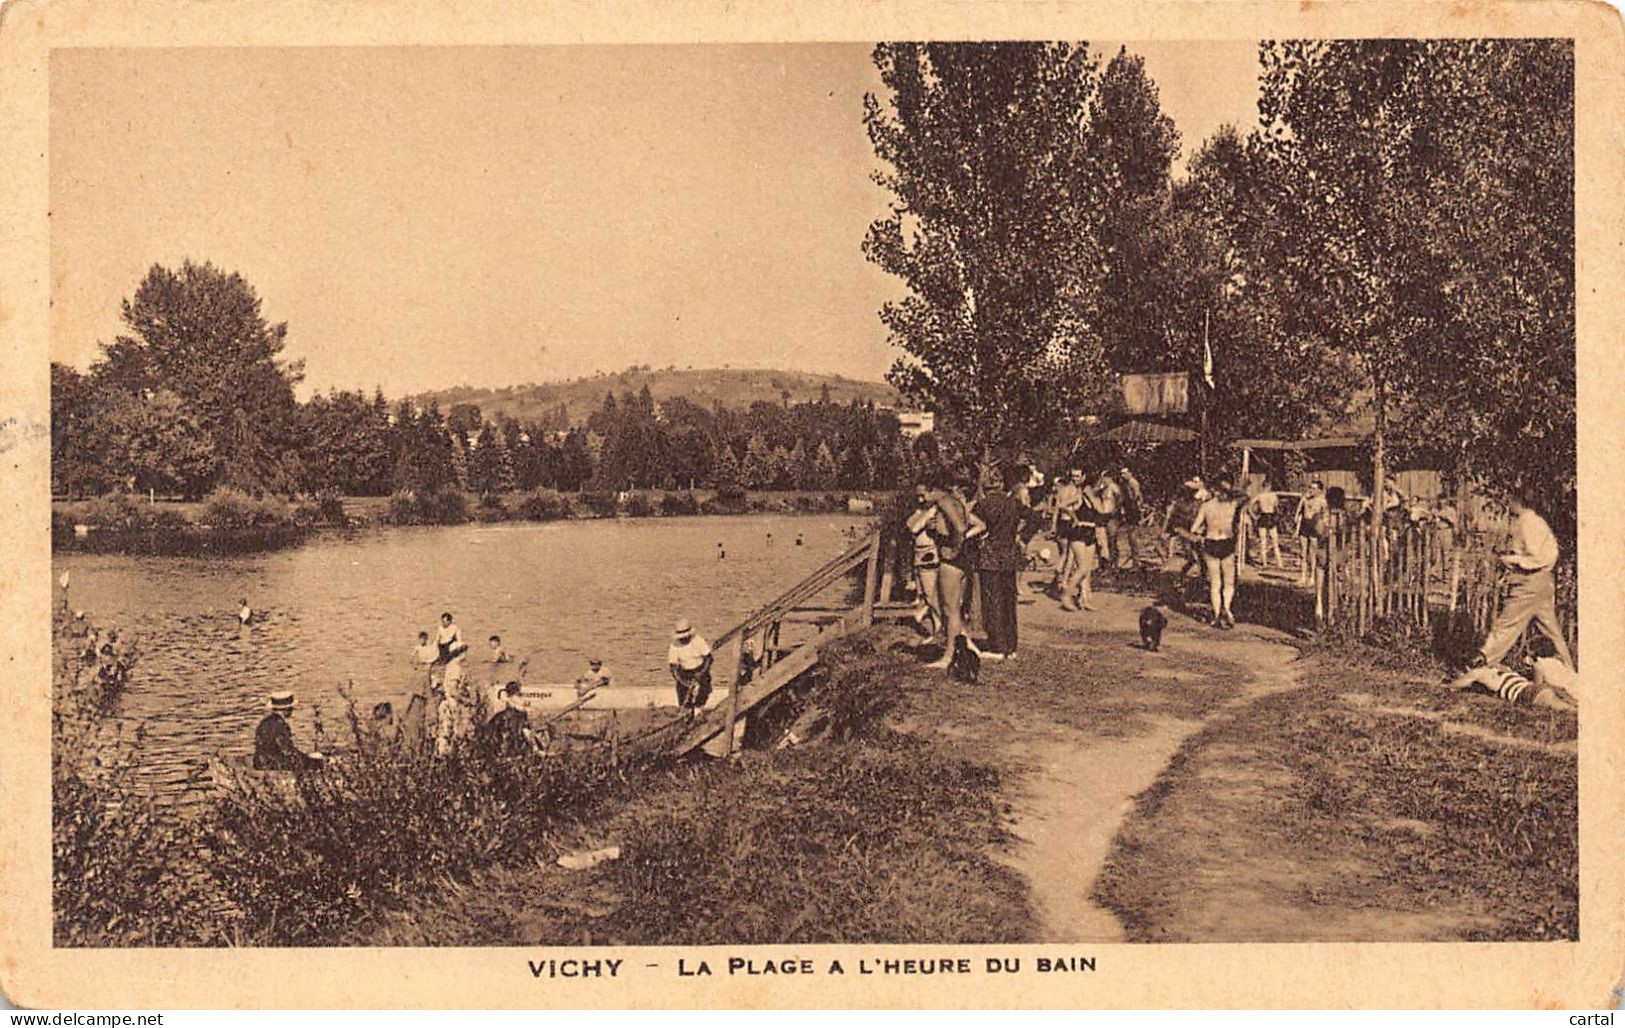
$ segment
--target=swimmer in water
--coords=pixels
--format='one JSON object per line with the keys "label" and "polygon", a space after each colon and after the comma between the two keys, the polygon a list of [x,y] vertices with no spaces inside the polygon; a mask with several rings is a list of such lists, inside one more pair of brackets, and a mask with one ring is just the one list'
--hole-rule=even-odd
{"label": "swimmer in water", "polygon": [[445,611],[441,616],[441,623],[436,636],[436,642],[440,662],[444,664],[467,651],[467,644],[462,640],[459,627],[454,624],[453,614]]}
{"label": "swimmer in water", "polygon": [[491,635],[488,641],[490,649],[489,664],[506,664],[512,662],[505,650],[499,635]]}

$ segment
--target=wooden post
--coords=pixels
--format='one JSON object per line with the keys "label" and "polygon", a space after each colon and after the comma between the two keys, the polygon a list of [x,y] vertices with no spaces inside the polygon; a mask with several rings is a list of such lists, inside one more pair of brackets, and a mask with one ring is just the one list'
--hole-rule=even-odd
{"label": "wooden post", "polygon": [[[1239,583],[1240,570],[1248,564],[1247,552],[1249,531],[1248,518],[1240,517],[1238,527],[1238,564],[1237,571]],[[1243,446],[1239,478],[1236,484],[1244,498],[1248,495],[1248,480],[1251,448]],[[1263,562],[1261,554],[1260,567]]]}
{"label": "wooden post", "polygon": [[881,533],[877,531],[872,535],[870,547],[866,562],[865,580],[862,607],[862,626],[867,627],[873,623],[873,611],[879,575]]}
{"label": "wooden post", "polygon": [[[1336,616],[1337,597],[1335,585],[1337,569],[1339,565],[1339,527],[1335,519],[1328,518],[1330,525],[1326,541],[1327,547],[1324,561],[1317,561],[1320,566],[1321,581],[1315,584],[1318,591],[1323,590],[1325,597],[1325,618],[1328,623]],[[1318,545],[1318,540],[1312,540],[1311,545]]]}
{"label": "wooden post", "polygon": [[740,683],[745,648],[748,643],[748,636],[742,632],[738,639],[732,675],[729,684],[728,713],[724,730],[725,746],[725,755],[731,758],[734,754],[735,726],[738,718]]}
{"label": "wooden post", "polygon": [[1352,566],[1359,572],[1358,593],[1360,598],[1357,608],[1356,630],[1361,637],[1366,634],[1373,605],[1371,578],[1369,574],[1370,555],[1368,551],[1368,541],[1363,526],[1355,524],[1353,552],[1355,556]]}

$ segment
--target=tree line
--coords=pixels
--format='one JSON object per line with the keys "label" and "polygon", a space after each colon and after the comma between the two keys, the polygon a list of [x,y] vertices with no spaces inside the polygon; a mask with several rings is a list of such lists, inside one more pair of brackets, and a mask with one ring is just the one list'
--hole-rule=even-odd
{"label": "tree line", "polygon": [[881,311],[900,356],[888,377],[906,396],[937,411],[943,446],[969,454],[1071,445],[1085,430],[1079,416],[1109,408],[1114,377],[1125,372],[1201,371],[1211,346],[1210,442],[1246,437],[1303,438],[1356,409],[1374,421],[1372,479],[1382,481],[1385,461],[1418,456],[1496,493],[1529,487],[1559,528],[1573,532],[1575,468],[1573,53],[1568,40],[1266,41],[1260,44],[1257,124],[1224,128],[1197,146],[1183,174],[1172,171],[1180,140],[1139,57],[1122,50],[1103,64],[1085,43],[883,44],[872,55],[885,89],[866,98],[865,120],[892,204],[865,237],[866,256],[907,285],[907,296]]}
{"label": "tree line", "polygon": [[706,408],[678,396],[656,404],[646,385],[638,393],[608,394],[584,424],[571,427],[562,410],[535,421],[486,417],[476,404],[392,403],[380,392],[337,390],[296,401],[302,367],[281,357],[287,325],[266,323],[255,291],[241,276],[188,260],[177,270],[155,265],[121,309],[126,329],[87,372],[52,363],[52,482],[56,492],[80,496],[125,491],[196,499],[220,487],[257,495],[332,492],[355,496],[466,490],[486,495],[536,489],[616,491],[657,488],[739,490],[891,489],[909,477],[920,458],[917,446],[901,434],[896,417],[869,404],[829,402],[827,388],[817,402],[754,403],[749,409]]}

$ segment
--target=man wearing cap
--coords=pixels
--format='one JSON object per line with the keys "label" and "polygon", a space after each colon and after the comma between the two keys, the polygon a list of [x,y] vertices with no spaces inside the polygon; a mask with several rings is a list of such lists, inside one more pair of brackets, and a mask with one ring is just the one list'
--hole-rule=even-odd
{"label": "man wearing cap", "polygon": [[323,757],[318,753],[306,754],[295,745],[287,720],[296,705],[292,691],[281,691],[269,696],[269,712],[256,727],[253,765],[256,770],[270,770],[291,771],[313,769],[321,766]]}
{"label": "man wearing cap", "polygon": [[692,710],[703,707],[711,692],[711,671],[713,655],[709,644],[695,632],[687,620],[679,620],[674,627],[674,638],[668,652],[668,663],[675,683],[679,706]]}

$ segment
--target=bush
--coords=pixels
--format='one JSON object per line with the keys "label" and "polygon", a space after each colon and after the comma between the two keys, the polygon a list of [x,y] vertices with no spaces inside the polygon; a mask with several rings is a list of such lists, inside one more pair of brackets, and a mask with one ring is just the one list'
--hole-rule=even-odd
{"label": "bush", "polygon": [[793,508],[791,501],[784,496],[768,493],[759,493],[749,496],[748,509],[753,512],[774,513],[789,513]]}
{"label": "bush", "polygon": [[708,500],[701,504],[701,512],[705,514],[736,514],[745,513],[749,508],[746,491],[737,485],[725,485],[718,488]]}
{"label": "bush", "polygon": [[148,505],[139,512],[140,527],[171,531],[187,529],[193,527],[192,521],[181,511],[170,507]]}
{"label": "bush", "polygon": [[233,529],[292,524],[292,516],[285,502],[273,497],[257,498],[235,489],[222,488],[214,491],[205,500],[200,520],[205,526],[220,529]]}
{"label": "bush", "polygon": [[691,491],[686,492],[667,493],[661,497],[660,504],[661,513],[666,516],[685,516],[698,514],[701,510],[701,504],[696,495]]}
{"label": "bush", "polygon": [[335,489],[322,489],[312,496],[308,497],[295,506],[293,516],[296,523],[303,526],[317,525],[338,526],[346,525],[348,521],[342,498]]}
{"label": "bush", "polygon": [[467,495],[460,490],[453,488],[448,488],[427,495],[424,499],[426,511],[436,524],[459,524],[467,521],[469,516]]}
{"label": "bush", "polygon": [[619,505],[616,496],[613,492],[584,490],[579,493],[578,499],[581,504],[598,517],[612,517],[617,514]]}
{"label": "bush", "polygon": [[633,517],[650,517],[656,513],[656,504],[652,497],[645,492],[635,491],[628,494],[626,508],[629,515]]}
{"label": "bush", "polygon": [[392,493],[385,518],[386,522],[394,525],[459,524],[468,521],[468,498],[462,491],[452,488],[420,493],[408,490]]}
{"label": "bush", "polygon": [[514,513],[521,518],[534,521],[548,521],[568,517],[570,513],[569,498],[553,489],[540,489],[540,488],[521,493],[514,507]]}
{"label": "bush", "polygon": [[416,525],[425,523],[424,508],[417,494],[410,490],[396,491],[390,496],[385,518],[386,523],[394,525]]}
{"label": "bush", "polygon": [[487,492],[482,494],[474,513],[475,520],[484,523],[500,522],[508,519],[509,514],[502,494],[494,492]]}
{"label": "bush", "polygon": [[441,760],[424,756],[419,748],[369,744],[352,713],[355,750],[344,762],[296,778],[298,803],[269,806],[227,798],[217,806],[206,826],[214,875],[243,911],[248,936],[287,945],[332,944],[363,930],[371,914],[400,904],[423,889],[461,880],[480,868],[554,855],[549,840],[560,821],[576,818],[616,792],[617,772],[593,754],[493,757],[473,745]]}
{"label": "bush", "polygon": [[82,523],[99,528],[126,529],[135,527],[139,518],[138,503],[128,493],[114,492],[89,500],[80,508],[79,519]]}

